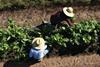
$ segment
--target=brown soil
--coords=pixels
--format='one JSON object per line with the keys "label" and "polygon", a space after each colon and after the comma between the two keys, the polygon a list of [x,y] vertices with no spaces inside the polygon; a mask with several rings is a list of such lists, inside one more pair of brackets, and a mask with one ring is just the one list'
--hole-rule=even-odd
{"label": "brown soil", "polygon": [[[43,8],[31,8],[27,9],[15,10],[1,11],[0,12],[0,26],[2,27],[6,26],[7,22],[7,18],[10,17],[12,17],[17,23],[18,24],[22,26],[30,26],[28,25],[32,26],[36,25],[41,24],[42,19],[44,19],[48,21],[49,21],[51,15],[59,10],[63,9],[61,8],[63,7],[59,7],[55,6],[57,7],[50,7],[42,9]],[[84,20],[94,18],[97,20],[100,20],[100,6],[92,6],[94,7],[84,6],[85,7],[81,6],[77,6],[79,7],[73,7],[74,9],[74,11],[76,18],[75,22],[77,22],[81,20]]]}
{"label": "brown soil", "polygon": [[66,56],[62,57],[62,56],[57,57],[43,58],[45,59],[41,62],[35,63],[33,61],[25,62],[7,62],[3,63],[3,62],[0,63],[0,67],[100,67],[100,56],[95,54],[91,54],[93,55],[86,55],[72,56],[68,56],[70,57]]}

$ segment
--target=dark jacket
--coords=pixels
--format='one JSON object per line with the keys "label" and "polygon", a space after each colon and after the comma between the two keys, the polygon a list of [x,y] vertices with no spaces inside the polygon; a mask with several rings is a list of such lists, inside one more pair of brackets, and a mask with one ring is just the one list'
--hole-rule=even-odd
{"label": "dark jacket", "polygon": [[51,15],[50,20],[51,24],[56,26],[56,25],[61,23],[62,21],[66,21],[70,27],[71,26],[73,25],[73,20],[69,17],[64,14],[63,11],[58,11],[60,12],[55,13],[57,14]]}

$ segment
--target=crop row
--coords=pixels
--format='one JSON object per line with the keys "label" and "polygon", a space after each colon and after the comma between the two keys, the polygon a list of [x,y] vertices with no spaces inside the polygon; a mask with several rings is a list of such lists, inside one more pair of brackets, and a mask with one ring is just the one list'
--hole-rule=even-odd
{"label": "crop row", "polygon": [[[8,19],[8,25],[6,29],[2,29],[1,27],[0,32],[0,59],[4,60],[9,59],[27,59],[29,58],[28,55],[30,49],[32,44],[31,43],[33,39],[33,38],[38,37],[42,37],[47,41],[46,45],[47,44],[50,51],[49,53],[53,54],[53,53],[62,55],[65,54],[73,54],[71,55],[84,52],[100,52],[100,23],[95,20],[93,20],[81,21],[81,22],[74,25],[75,26],[70,27],[66,25],[62,25],[57,28],[56,28],[49,24],[44,24],[39,27],[32,28],[28,27],[27,28],[25,27],[20,27],[16,25],[14,20],[10,19]],[[53,50],[56,49],[57,51]]]}
{"label": "crop row", "polygon": [[91,4],[92,5],[99,4],[100,2],[99,0],[83,0],[85,1],[81,0],[0,0],[0,7],[1,11],[3,9],[11,8],[11,9],[15,8],[13,9],[23,8],[31,6],[38,6],[38,5],[42,6],[40,5],[45,6],[57,5],[61,4],[59,5],[73,4],[74,4],[74,3],[78,5],[80,3],[82,3],[86,5],[89,4],[87,5]]}

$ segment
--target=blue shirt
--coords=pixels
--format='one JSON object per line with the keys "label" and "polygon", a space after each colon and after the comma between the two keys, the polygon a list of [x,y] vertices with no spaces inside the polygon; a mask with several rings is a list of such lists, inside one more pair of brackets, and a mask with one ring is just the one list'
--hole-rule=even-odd
{"label": "blue shirt", "polygon": [[29,55],[30,59],[32,57],[34,57],[34,59],[42,59],[49,51],[47,48],[46,50],[47,46],[48,45],[45,45],[45,49],[43,50],[32,48],[31,47]]}

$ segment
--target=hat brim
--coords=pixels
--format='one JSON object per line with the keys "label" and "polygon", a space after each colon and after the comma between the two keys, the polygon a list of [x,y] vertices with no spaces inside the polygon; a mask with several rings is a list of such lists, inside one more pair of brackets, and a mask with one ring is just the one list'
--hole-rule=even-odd
{"label": "hat brim", "polygon": [[74,17],[74,13],[73,12],[69,13],[69,12],[65,10],[69,9],[66,7],[64,9],[63,7],[63,12],[66,16],[70,17]]}
{"label": "hat brim", "polygon": [[40,50],[42,49],[43,50],[47,48],[47,45],[46,45],[39,47],[40,46],[36,47],[33,48],[37,49],[41,49]]}
{"label": "hat brim", "polygon": [[33,47],[36,49],[42,49],[39,47]]}
{"label": "hat brim", "polygon": [[38,46],[33,48],[37,49],[43,49],[45,47],[43,46]]}

